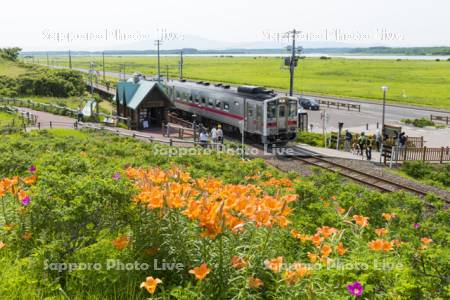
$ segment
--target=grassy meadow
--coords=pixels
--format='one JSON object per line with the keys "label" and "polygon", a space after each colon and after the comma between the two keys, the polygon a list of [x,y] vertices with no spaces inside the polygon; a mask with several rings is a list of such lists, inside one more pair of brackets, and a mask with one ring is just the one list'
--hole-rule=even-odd
{"label": "grassy meadow", "polygon": [[[365,60],[335,58],[331,59],[307,58],[299,61],[299,65],[296,71],[295,88],[297,92],[303,92],[378,100],[382,97],[381,86],[389,85],[388,101],[393,102],[450,109],[450,61],[402,60]],[[289,84],[289,71],[283,68],[281,58],[267,57],[184,57],[184,77],[197,80],[205,80],[241,84],[251,84],[286,90]],[[107,71],[120,72],[120,64],[125,64],[127,74],[137,71],[147,74],[156,74],[156,58],[139,56],[105,56],[105,67]],[[102,56],[76,56],[72,58],[73,67],[89,69],[89,61],[95,61],[98,71],[102,72]],[[166,65],[169,65],[169,77],[178,77],[178,57],[166,57],[161,57],[161,65],[162,73],[166,75]],[[62,66],[68,66],[68,57],[56,56],[50,58],[50,63]],[[46,63],[46,58],[40,57],[40,63]]]}

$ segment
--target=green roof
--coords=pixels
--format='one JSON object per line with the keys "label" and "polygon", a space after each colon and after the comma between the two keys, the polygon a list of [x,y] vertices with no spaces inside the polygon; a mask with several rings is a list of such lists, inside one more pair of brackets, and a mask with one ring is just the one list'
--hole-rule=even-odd
{"label": "green roof", "polygon": [[155,81],[140,80],[137,82],[129,81],[125,82],[120,82],[117,84],[116,95],[116,100],[122,104],[126,103],[126,106],[134,110],[138,107],[145,98],[154,88],[158,89],[165,95],[163,88]]}

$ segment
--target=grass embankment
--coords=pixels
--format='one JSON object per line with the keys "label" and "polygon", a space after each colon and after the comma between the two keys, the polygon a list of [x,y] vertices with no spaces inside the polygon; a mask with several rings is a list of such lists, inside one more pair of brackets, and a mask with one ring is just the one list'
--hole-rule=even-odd
{"label": "grass embankment", "polygon": [[[83,107],[86,101],[90,96],[85,92],[86,88],[82,73],[65,70],[49,70],[44,67],[26,65],[16,62],[10,61],[0,58],[0,97],[27,99],[40,103],[53,104],[60,106],[76,109]],[[109,101],[103,100],[100,104],[100,111],[106,113],[111,113],[112,107]],[[96,100],[102,100],[97,94]]]}
{"label": "grass embankment", "polygon": [[[335,58],[324,60],[317,58],[307,58],[300,61],[296,73],[295,88],[297,92],[302,92],[381,100],[382,96],[381,86],[388,85],[389,89],[387,96],[389,102],[410,104],[450,109],[450,61],[404,60],[400,61],[392,60],[364,60]],[[289,83],[289,72],[282,68],[282,62],[281,58],[262,57],[184,57],[184,74],[185,78],[242,84],[251,84],[287,90]],[[119,73],[121,63],[125,64],[127,74],[137,71],[147,74],[156,74],[156,57],[128,56],[107,56],[105,60],[105,70]],[[100,72],[102,71],[102,58],[98,56],[80,56],[72,58],[73,67],[87,69],[90,61],[95,61]],[[178,57],[161,57],[162,75],[166,75],[165,65],[170,65],[169,76],[178,79]],[[65,57],[51,57],[51,63],[66,66],[69,60]]]}
{"label": "grass embankment", "polygon": [[[88,131],[54,130],[3,136],[0,142],[0,177],[10,178],[1,180],[0,242],[0,293],[3,299],[147,299],[150,291],[156,299],[347,299],[362,293],[363,298],[404,299],[443,299],[448,295],[449,249],[449,212],[440,201],[429,195],[426,200],[436,205],[436,210],[431,214],[420,200],[406,193],[380,194],[353,184],[346,184],[336,174],[318,172],[311,177],[301,178],[296,174],[285,174],[266,166],[262,160],[242,161],[238,157],[215,153],[204,155],[169,156],[165,146]],[[148,291],[138,287],[142,284]]]}
{"label": "grass embankment", "polygon": [[395,170],[396,174],[403,176],[409,179],[413,180],[440,188],[450,190],[450,164],[435,164],[425,163],[418,161],[410,161],[408,162],[404,162],[400,168]]}

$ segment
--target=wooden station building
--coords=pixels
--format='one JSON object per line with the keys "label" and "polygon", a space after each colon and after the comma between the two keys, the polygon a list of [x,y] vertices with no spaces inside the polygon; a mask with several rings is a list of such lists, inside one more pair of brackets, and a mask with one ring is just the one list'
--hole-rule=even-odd
{"label": "wooden station building", "polygon": [[117,84],[116,93],[116,98],[117,112],[118,116],[124,117],[130,119],[130,124],[132,129],[143,130],[161,126],[162,122],[167,122],[169,108],[174,105],[166,94],[162,85],[158,82],[145,80],[140,74],[134,74],[133,77],[126,81],[122,81]]}

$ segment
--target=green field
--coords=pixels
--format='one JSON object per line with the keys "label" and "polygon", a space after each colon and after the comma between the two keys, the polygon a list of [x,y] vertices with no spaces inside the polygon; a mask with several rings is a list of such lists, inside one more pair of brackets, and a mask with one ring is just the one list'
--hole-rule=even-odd
{"label": "green field", "polygon": [[[404,103],[422,106],[431,106],[441,108],[450,108],[450,61],[404,60],[400,61],[390,60],[372,60],[342,59],[336,58],[325,60],[317,58],[307,58],[299,61],[299,65],[296,71],[295,88],[297,92],[302,92],[371,99],[378,99],[382,98],[381,86],[388,85],[389,89],[387,97],[389,102]],[[289,71],[283,68],[281,58],[267,57],[184,57],[184,76],[191,79],[206,80],[239,84],[251,84],[287,90],[289,83]],[[126,65],[126,73],[137,71],[147,74],[156,74],[156,58],[139,56],[106,56],[105,61],[105,67],[107,71],[119,72],[121,63]],[[72,58],[73,67],[89,69],[89,61],[96,61],[97,71],[102,71],[102,56],[79,56]],[[169,65],[169,77],[178,77],[178,57],[161,57],[162,74],[166,75],[166,66]],[[50,64],[56,64],[62,66],[68,66],[68,57],[50,57]],[[46,63],[45,59],[41,57],[39,63]]]}
{"label": "green field", "polygon": [[18,77],[20,75],[24,74],[28,71],[26,68],[22,67],[16,63],[11,61],[3,60],[5,59],[0,58],[0,76],[6,76],[14,78]]}

